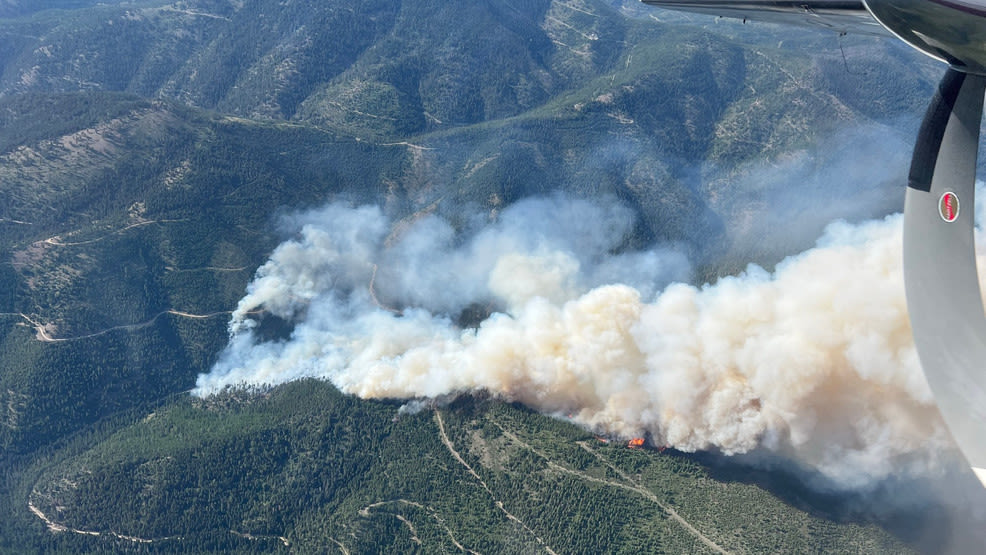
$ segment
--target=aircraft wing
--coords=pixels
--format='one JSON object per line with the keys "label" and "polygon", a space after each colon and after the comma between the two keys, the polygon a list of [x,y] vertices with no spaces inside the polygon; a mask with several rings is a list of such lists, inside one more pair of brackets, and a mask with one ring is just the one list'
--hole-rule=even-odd
{"label": "aircraft wing", "polygon": [[840,32],[886,36],[891,34],[871,16],[861,0],[856,1],[836,0],[799,0],[795,1],[771,0],[641,0],[647,4],[661,8],[734,18],[755,20],[774,23],[797,24],[824,28]]}

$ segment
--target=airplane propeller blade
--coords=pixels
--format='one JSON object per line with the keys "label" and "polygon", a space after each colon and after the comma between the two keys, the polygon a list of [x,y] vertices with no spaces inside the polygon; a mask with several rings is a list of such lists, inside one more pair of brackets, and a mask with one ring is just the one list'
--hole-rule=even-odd
{"label": "airplane propeller blade", "polygon": [[948,69],[923,120],[913,156],[905,202],[904,229],[904,272],[907,301],[914,338],[925,375],[953,437],[981,481],[986,485],[986,321],[978,278],[973,237],[976,165],[986,85],[986,77]]}

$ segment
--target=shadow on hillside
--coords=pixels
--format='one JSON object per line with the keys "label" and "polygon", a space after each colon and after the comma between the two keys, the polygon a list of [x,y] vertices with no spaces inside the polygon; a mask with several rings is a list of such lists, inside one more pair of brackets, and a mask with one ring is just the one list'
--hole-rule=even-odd
{"label": "shadow on hillside", "polygon": [[752,484],[768,491],[784,502],[819,518],[835,522],[879,526],[912,548],[922,553],[978,553],[986,549],[986,491],[969,469],[953,469],[943,476],[931,478],[893,478],[882,481],[863,491],[844,491],[818,473],[799,468],[791,463],[758,455],[728,457],[713,453],[680,454],[704,466],[711,477],[719,481]]}

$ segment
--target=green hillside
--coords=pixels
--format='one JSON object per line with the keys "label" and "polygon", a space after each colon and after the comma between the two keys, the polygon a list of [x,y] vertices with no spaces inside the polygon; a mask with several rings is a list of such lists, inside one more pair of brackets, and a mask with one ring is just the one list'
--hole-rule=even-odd
{"label": "green hillside", "polygon": [[184,399],[144,416],[139,422],[104,437],[93,449],[80,440],[69,442],[62,455],[28,472],[37,480],[28,495],[31,513],[19,510],[7,517],[37,529],[39,516],[69,530],[46,538],[45,548],[99,549],[135,547],[154,552],[232,550],[275,552],[444,552],[467,551],[508,553],[689,552],[904,552],[907,547],[872,524],[835,523],[804,513],[752,485],[714,480],[706,469],[678,453],[626,449],[622,444],[606,444],[572,425],[493,400],[461,400],[445,408],[400,416],[397,403],[366,403],[342,395],[322,382],[297,382],[264,394],[228,394],[200,401]]}

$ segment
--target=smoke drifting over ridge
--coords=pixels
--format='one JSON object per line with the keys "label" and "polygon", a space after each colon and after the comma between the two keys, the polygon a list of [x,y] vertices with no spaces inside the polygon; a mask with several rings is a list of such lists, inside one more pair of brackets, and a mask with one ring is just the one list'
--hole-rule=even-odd
{"label": "smoke drifting over ridge", "polygon": [[[447,221],[432,215],[394,226],[378,208],[335,205],[293,216],[286,222],[298,235],[279,246],[259,270],[231,319],[231,341],[212,371],[199,377],[195,394],[208,395],[227,386],[280,383],[304,377],[326,378],[343,391],[365,398],[423,398],[484,390],[549,413],[564,414],[594,431],[627,437],[646,434],[683,451],[717,449],[729,455],[764,448],[814,469],[842,487],[861,487],[887,476],[932,473],[953,457],[951,442],[922,375],[910,334],[903,291],[900,216],[854,225],[830,224],[815,248],[783,260],[772,273],[752,265],[743,274],[698,288],[680,282],[690,273],[686,260],[671,249],[612,254],[632,227],[632,212],[614,200],[588,202],[558,196],[524,201],[505,209],[495,224],[458,234]],[[258,310],[285,320],[294,327],[287,340],[264,340],[252,315]],[[493,311],[477,327],[463,329],[453,324],[458,314],[478,306]]]}

